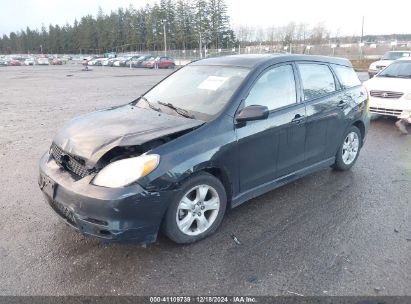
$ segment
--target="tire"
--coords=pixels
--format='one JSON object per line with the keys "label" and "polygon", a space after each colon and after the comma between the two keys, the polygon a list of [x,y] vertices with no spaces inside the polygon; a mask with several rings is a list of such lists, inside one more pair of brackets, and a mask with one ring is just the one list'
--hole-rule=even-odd
{"label": "tire", "polygon": [[169,67],[169,69],[175,69],[175,64],[171,64]]}
{"label": "tire", "polygon": [[176,196],[170,205],[163,221],[162,229],[164,234],[173,241],[179,244],[187,244],[196,242],[207,237],[216,231],[223,219],[225,213],[227,202],[227,198],[225,189],[220,180],[208,173],[203,172],[193,176],[188,179],[181,185],[181,189]]}
{"label": "tire", "polygon": [[350,169],[354,165],[357,160],[360,153],[361,148],[362,138],[360,130],[356,126],[351,126],[345,134],[344,134],[342,142],[338,149],[335,162],[333,168],[339,171],[345,171]]}

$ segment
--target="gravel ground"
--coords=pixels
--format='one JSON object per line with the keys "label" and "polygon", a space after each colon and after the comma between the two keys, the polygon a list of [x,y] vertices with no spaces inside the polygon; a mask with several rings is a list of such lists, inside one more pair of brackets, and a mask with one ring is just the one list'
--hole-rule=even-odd
{"label": "gravel ground", "polygon": [[[160,236],[157,242],[145,248],[137,245],[103,245],[92,239],[87,239],[63,224],[45,203],[37,184],[39,157],[47,150],[56,131],[67,120],[79,114],[106,107],[126,103],[143,92],[170,72],[134,69],[94,67],[90,72],[80,72],[81,66],[56,67],[0,67],[0,295],[168,295],[172,294],[287,295],[294,293],[306,295],[411,295],[410,207],[411,187],[411,136],[401,136],[395,128],[391,119],[382,119],[372,122],[366,144],[355,167],[349,172],[339,173],[327,169],[254,199],[230,212],[216,234],[201,242],[188,246],[179,246]],[[241,244],[234,242],[232,235],[236,236]]]}

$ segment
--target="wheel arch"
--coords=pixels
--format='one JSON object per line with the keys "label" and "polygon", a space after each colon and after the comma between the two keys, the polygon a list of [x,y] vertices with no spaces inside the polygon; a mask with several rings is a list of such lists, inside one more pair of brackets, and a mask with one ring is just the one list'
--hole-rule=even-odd
{"label": "wheel arch", "polygon": [[206,166],[199,166],[188,171],[180,177],[183,177],[178,181],[176,185],[180,185],[189,179],[200,173],[207,173],[215,177],[221,182],[224,187],[226,193],[227,201],[227,208],[230,209],[231,207],[231,203],[233,195],[233,185],[228,173],[227,174],[226,170],[217,166],[210,165]]}
{"label": "wheel arch", "polygon": [[360,120],[356,120],[358,121],[355,121],[352,125],[356,127],[360,130],[361,136],[361,146],[363,146],[365,135],[365,127],[364,123]]}

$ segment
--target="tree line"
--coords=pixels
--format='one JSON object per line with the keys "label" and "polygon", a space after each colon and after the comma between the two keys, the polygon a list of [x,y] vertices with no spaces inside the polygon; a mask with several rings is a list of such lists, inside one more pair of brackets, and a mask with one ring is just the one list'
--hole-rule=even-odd
{"label": "tree line", "polygon": [[237,38],[241,45],[280,45],[287,46],[291,44],[316,45],[327,44],[332,43],[338,45],[348,43],[356,43],[361,41],[371,43],[377,43],[381,41],[411,41],[411,34],[370,35],[366,35],[362,37],[355,35],[349,36],[345,35],[341,35],[339,30],[333,31],[326,27],[323,21],[313,25],[306,23],[299,23],[291,22],[281,26],[267,26],[269,27],[241,25],[235,26],[234,30]]}
{"label": "tree line", "polygon": [[127,8],[121,8],[106,15],[100,7],[96,16],[87,15],[78,20],[74,20],[73,24],[43,26],[39,29],[32,29],[28,27],[24,30],[13,32],[0,38],[0,53],[55,53],[59,54],[68,53],[101,53],[113,51],[118,52],[156,50],[163,50],[165,46],[165,36],[168,49],[194,49],[200,46],[211,48],[228,48],[234,46],[237,40],[231,28],[225,0],[160,0],[159,2],[137,9],[131,5]]}

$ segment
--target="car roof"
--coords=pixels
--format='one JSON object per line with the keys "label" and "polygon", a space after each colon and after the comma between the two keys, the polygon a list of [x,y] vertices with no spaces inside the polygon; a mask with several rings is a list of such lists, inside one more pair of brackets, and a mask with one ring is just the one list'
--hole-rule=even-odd
{"label": "car roof", "polygon": [[209,58],[196,61],[191,64],[194,65],[210,65],[233,66],[249,68],[254,68],[261,65],[273,64],[291,61],[314,61],[337,64],[352,67],[351,62],[347,59],[334,57],[320,56],[309,55],[287,54],[259,54],[257,55],[234,55],[218,57]]}

